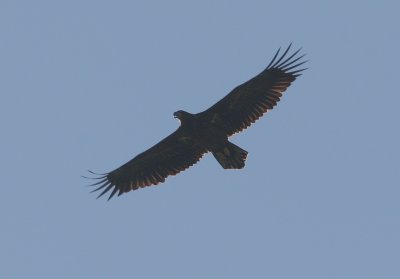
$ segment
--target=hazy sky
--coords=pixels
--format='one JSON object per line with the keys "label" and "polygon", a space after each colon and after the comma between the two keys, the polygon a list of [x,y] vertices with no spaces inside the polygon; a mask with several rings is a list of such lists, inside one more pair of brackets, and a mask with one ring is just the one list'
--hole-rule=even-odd
{"label": "hazy sky", "polygon": [[[0,201],[1,238],[0,243],[0,278],[186,278],[300,278],[309,279],[400,278],[400,125],[398,75],[400,40],[399,3],[393,1],[41,1],[0,0],[0,125],[1,129],[0,160],[2,190]],[[289,89],[277,107],[245,132],[231,139],[234,143],[249,151],[246,167],[239,171],[223,170],[210,154],[195,166],[160,185],[128,193],[108,202],[89,193],[88,181],[82,178],[88,171],[106,172],[114,169],[174,131],[180,125],[171,114],[180,108],[194,113],[204,110],[229,92],[232,88],[254,76],[267,65],[278,47],[285,47],[291,42],[307,54],[309,68]]]}

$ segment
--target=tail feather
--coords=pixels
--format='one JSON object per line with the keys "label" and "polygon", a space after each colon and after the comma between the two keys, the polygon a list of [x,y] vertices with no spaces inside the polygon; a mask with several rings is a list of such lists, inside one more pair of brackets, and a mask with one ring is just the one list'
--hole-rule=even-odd
{"label": "tail feather", "polygon": [[228,144],[224,146],[219,150],[213,152],[213,154],[215,158],[220,164],[224,169],[240,169],[244,167],[248,152],[230,142],[228,142]]}

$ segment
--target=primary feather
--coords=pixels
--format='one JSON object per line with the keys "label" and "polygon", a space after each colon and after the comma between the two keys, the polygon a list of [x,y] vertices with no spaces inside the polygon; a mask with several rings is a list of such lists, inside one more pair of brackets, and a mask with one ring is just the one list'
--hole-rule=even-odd
{"label": "primary feather", "polygon": [[288,57],[286,57],[289,51],[291,44],[283,54],[277,59],[280,49],[276,53],[274,57],[266,69],[256,76],[248,81],[238,86],[222,99],[214,105],[202,113],[202,115],[223,129],[230,136],[235,133],[237,133],[248,127],[258,119],[265,113],[273,108],[281,98],[283,93],[290,85],[305,69],[297,68],[307,61],[297,62],[305,56],[303,55],[296,57],[301,48]]}

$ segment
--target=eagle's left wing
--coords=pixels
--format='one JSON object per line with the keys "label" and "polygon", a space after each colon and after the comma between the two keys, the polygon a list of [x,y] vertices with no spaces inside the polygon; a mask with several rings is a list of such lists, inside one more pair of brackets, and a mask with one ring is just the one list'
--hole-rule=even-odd
{"label": "eagle's left wing", "polygon": [[289,53],[290,45],[278,59],[279,49],[266,69],[256,76],[248,81],[238,86],[218,102],[208,109],[198,115],[219,126],[228,136],[241,131],[249,126],[253,123],[265,113],[273,108],[281,98],[282,94],[301,73],[304,69],[297,68],[307,61],[298,61],[305,56],[303,55],[296,57],[300,50],[298,50],[288,57],[285,56]]}

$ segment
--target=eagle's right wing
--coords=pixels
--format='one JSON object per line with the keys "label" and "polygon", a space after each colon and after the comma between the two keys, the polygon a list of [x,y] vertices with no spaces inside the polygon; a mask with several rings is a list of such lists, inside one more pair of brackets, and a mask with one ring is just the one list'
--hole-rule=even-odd
{"label": "eagle's right wing", "polygon": [[99,186],[94,191],[102,190],[100,197],[112,189],[109,199],[111,199],[118,191],[118,195],[143,187],[154,185],[164,181],[167,176],[176,174],[197,163],[206,151],[206,150],[197,143],[191,136],[185,133],[179,127],[176,131],[146,151],[138,155],[127,163],[116,169],[97,178],[95,178],[100,180],[92,186]]}

